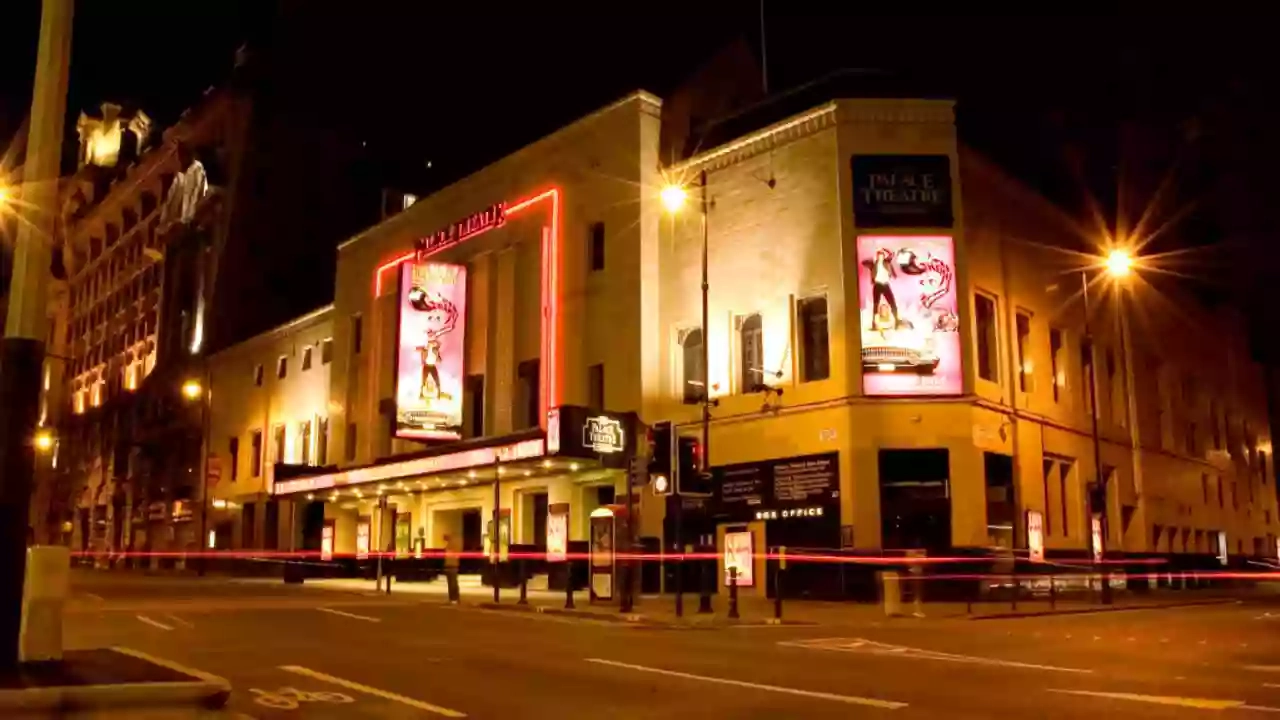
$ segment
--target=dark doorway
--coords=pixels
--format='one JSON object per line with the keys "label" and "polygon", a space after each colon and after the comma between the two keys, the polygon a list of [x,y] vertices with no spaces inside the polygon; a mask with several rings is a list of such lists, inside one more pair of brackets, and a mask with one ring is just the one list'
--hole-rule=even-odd
{"label": "dark doorway", "polygon": [[459,572],[470,574],[481,572],[485,561],[481,556],[483,552],[483,524],[480,510],[473,509],[462,511],[461,516],[463,558],[459,562]]}
{"label": "dark doorway", "polygon": [[882,547],[887,550],[910,549],[924,549],[930,552],[945,551],[951,549],[951,504],[949,488],[949,452],[945,449],[888,449],[879,451],[880,504],[882,528]]}
{"label": "dark doorway", "polygon": [[546,540],[548,505],[548,493],[538,493],[531,496],[532,506],[533,544],[540,553],[546,551]]}
{"label": "dark doorway", "polygon": [[1016,505],[1014,491],[1013,457],[996,453],[984,452],[984,466],[986,501],[987,534],[989,544],[996,547],[1013,550],[1015,541]]}
{"label": "dark doorway", "polygon": [[263,549],[272,550],[278,549],[279,522],[279,506],[276,500],[267,500],[264,505],[264,520],[263,541],[262,545]]}

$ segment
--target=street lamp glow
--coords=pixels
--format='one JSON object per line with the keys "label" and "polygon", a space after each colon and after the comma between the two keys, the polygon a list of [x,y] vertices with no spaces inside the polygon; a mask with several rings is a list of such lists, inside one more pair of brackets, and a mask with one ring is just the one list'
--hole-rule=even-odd
{"label": "street lamp glow", "polygon": [[54,437],[51,431],[47,429],[41,428],[36,433],[34,437],[33,443],[37,451],[44,453],[50,451],[54,444]]}
{"label": "street lamp glow", "polygon": [[1106,270],[1109,275],[1116,278],[1124,277],[1130,274],[1133,264],[1133,258],[1127,251],[1118,249],[1112,251],[1107,257],[1105,261]]}
{"label": "street lamp glow", "polygon": [[675,213],[679,211],[683,206],[687,198],[688,193],[685,188],[679,185],[669,184],[664,187],[660,193],[661,201],[668,212]]}
{"label": "street lamp glow", "polygon": [[6,186],[0,185],[0,206],[4,206],[7,205],[11,198],[11,190]]}
{"label": "street lamp glow", "polygon": [[189,400],[196,400],[203,394],[203,387],[199,381],[192,379],[185,382],[181,389],[183,396]]}

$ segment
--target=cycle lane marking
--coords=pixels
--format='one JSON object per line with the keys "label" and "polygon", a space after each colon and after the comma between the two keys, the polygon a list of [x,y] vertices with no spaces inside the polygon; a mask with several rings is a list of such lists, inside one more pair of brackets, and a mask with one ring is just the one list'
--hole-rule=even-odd
{"label": "cycle lane marking", "polygon": [[359,683],[297,665],[282,665],[279,669],[295,674],[336,685],[365,694],[400,703],[415,708],[451,718],[466,718],[466,714],[460,711],[436,705],[395,693]]}

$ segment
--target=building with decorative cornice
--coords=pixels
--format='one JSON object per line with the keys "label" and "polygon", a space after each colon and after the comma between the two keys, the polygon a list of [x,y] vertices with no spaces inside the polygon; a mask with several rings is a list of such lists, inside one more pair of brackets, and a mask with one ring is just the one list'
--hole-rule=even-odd
{"label": "building with decorative cornice", "polygon": [[[950,100],[838,98],[739,132],[676,164],[660,163],[661,101],[638,91],[431,195],[340,246],[333,308],[227,351],[217,373],[239,391],[214,394],[211,450],[225,477],[215,490],[218,549],[283,548],[334,560],[385,550],[407,557],[443,548],[448,536],[476,553],[509,546],[555,563],[567,548],[598,544],[598,518],[626,512],[627,456],[643,456],[645,428],[672,421],[677,435],[701,439],[703,402],[712,401],[705,453],[711,469],[710,498],[683,498],[682,542],[675,542],[674,500],[636,470],[633,520],[648,549],[713,541],[747,584],[764,591],[766,547],[835,551],[1087,558],[1090,552],[1197,556],[1204,560],[1276,556],[1277,509],[1260,373],[1227,315],[1135,278],[1121,286],[1098,272],[1099,239],[1076,236],[1055,208],[958,143]],[[1207,343],[1148,310],[1171,300],[1213,335]],[[830,565],[802,582],[814,593],[845,593]],[[670,183],[683,185],[687,202],[674,214],[659,200]],[[1094,301],[1087,336],[1080,294],[1082,276]],[[707,274],[705,322],[701,270],[705,251]]]}

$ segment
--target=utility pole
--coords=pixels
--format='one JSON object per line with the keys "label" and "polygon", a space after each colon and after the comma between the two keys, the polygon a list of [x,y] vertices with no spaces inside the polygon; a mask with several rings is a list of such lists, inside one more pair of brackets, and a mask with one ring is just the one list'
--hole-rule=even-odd
{"label": "utility pole", "polygon": [[[1084,318],[1084,333],[1090,349],[1089,389],[1091,420],[1091,435],[1094,461],[1095,481],[1102,497],[1102,506],[1099,510],[1101,527],[1099,547],[1094,547],[1091,539],[1090,545],[1101,567],[1101,581],[1100,596],[1103,604],[1111,604],[1112,598],[1105,558],[1105,546],[1108,530],[1107,506],[1109,498],[1107,477],[1103,473],[1100,451],[1100,434],[1098,420],[1099,413],[1097,387],[1097,352],[1091,328],[1088,277],[1086,271],[1081,271],[1082,295]],[[1092,539],[1092,514],[1090,514],[1090,524],[1086,529]],[[1087,503],[1092,511],[1092,503]]]}
{"label": "utility pole", "polygon": [[39,405],[47,328],[47,282],[51,269],[52,231],[55,227],[72,29],[73,0],[43,0],[40,33],[27,147],[20,198],[28,216],[19,224],[15,243],[13,272],[4,337],[0,344],[0,667],[15,667],[18,662],[27,537],[35,462],[34,437],[39,418]]}

